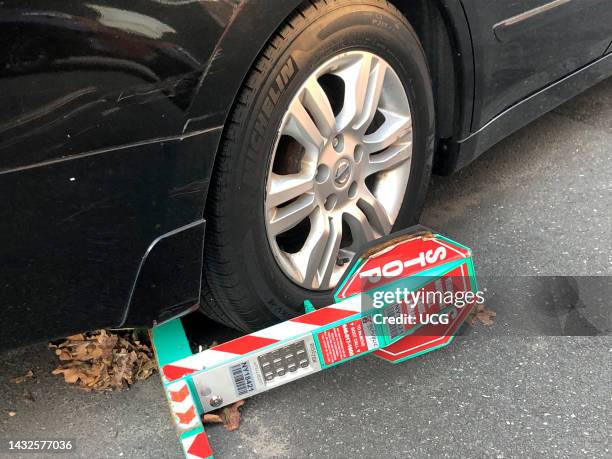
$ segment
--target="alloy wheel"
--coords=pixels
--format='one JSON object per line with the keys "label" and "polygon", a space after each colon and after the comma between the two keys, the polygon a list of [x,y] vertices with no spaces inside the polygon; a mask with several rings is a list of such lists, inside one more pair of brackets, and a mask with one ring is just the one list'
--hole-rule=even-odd
{"label": "alloy wheel", "polygon": [[335,286],[358,250],[367,242],[389,233],[400,211],[409,179],[412,154],[412,122],[410,106],[403,84],[395,71],[384,59],[366,51],[350,51],[331,58],[310,75],[290,103],[281,123],[266,182],[265,211],[267,237],[275,258],[282,270],[293,282],[307,289],[327,290]]}

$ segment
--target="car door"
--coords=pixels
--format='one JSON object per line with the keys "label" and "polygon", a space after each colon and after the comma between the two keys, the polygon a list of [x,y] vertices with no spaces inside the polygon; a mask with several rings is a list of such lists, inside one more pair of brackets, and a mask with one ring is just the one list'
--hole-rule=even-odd
{"label": "car door", "polygon": [[476,73],[475,78],[475,101],[472,130],[476,131],[497,115],[515,103],[602,56],[610,43],[612,36],[612,6],[609,0],[461,0],[468,20],[472,35]]}

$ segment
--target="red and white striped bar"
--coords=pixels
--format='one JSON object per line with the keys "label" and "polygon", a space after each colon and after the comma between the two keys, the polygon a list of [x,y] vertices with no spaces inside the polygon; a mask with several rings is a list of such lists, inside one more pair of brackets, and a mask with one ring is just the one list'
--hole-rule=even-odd
{"label": "red and white striped bar", "polygon": [[242,357],[253,352],[298,336],[311,333],[323,327],[355,315],[361,312],[361,298],[359,294],[347,300],[306,314],[272,326],[254,333],[240,337],[162,367],[161,371],[164,382],[172,382],[205,369],[214,367]]}

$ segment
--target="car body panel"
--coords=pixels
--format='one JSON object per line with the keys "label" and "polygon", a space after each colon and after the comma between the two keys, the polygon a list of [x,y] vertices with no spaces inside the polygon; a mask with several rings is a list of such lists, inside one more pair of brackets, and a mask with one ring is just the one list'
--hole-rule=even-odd
{"label": "car body panel", "polygon": [[612,38],[612,9],[608,0],[539,0],[505,1],[461,0],[470,24],[474,46],[474,56],[476,64],[474,113],[472,123],[472,131],[476,131],[515,103],[601,57]]}
{"label": "car body panel", "polygon": [[[30,1],[24,2],[4,2],[0,16],[0,32],[2,36],[1,75],[3,109],[1,114],[0,171],[136,142],[172,136],[181,133],[194,92],[207,59],[212,51],[215,37],[222,33],[224,26],[203,13],[198,18],[210,35],[195,48],[186,43],[193,39],[183,32],[177,23],[184,14],[192,14],[197,7],[192,3],[177,7],[149,2],[104,1],[94,4],[78,1]],[[177,16],[171,13],[177,8],[183,10]]]}
{"label": "car body panel", "polygon": [[[157,239],[202,219],[205,195],[213,159],[212,153],[218,142],[221,128],[187,136],[142,143],[0,174],[0,195],[6,199],[6,205],[0,207],[0,260],[2,267],[0,341],[4,346],[16,341],[27,342],[36,339],[57,337],[81,330],[122,326],[141,266]],[[202,238],[189,250],[176,250],[173,254],[174,264],[201,263]],[[157,313],[174,305],[151,303],[149,307]],[[131,325],[150,325],[152,321],[134,320]],[[195,296],[192,289],[185,291],[186,300]],[[190,281],[199,283],[200,270]],[[183,300],[175,298],[177,304]]]}
{"label": "car body panel", "polygon": [[497,116],[479,130],[462,140],[448,146],[445,161],[437,171],[442,174],[449,174],[464,167],[498,142],[532,121],[596,84],[612,76],[612,54],[607,54],[601,58],[522,100]]}

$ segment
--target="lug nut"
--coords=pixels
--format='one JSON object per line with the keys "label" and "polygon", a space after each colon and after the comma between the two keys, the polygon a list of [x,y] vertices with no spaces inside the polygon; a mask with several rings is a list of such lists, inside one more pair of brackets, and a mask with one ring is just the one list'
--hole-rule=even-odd
{"label": "lug nut", "polygon": [[334,148],[336,152],[340,152],[344,149],[344,145],[343,138],[342,134],[339,134],[332,139],[331,144],[333,148]]}
{"label": "lug nut", "polygon": [[338,202],[338,197],[334,194],[330,194],[332,195],[328,196],[324,204],[324,208],[328,211],[330,211],[334,209]]}
{"label": "lug nut", "polygon": [[357,182],[354,181],[350,186],[348,191],[348,195],[351,199],[356,197],[357,193]]}
{"label": "lug nut", "polygon": [[315,177],[315,180],[320,184],[324,182],[328,179],[330,174],[330,170],[329,167],[323,164],[320,164],[317,169]]}
{"label": "lug nut", "polygon": [[354,159],[356,163],[359,163],[363,157],[363,148],[361,145],[357,145],[355,148],[354,153]]}

